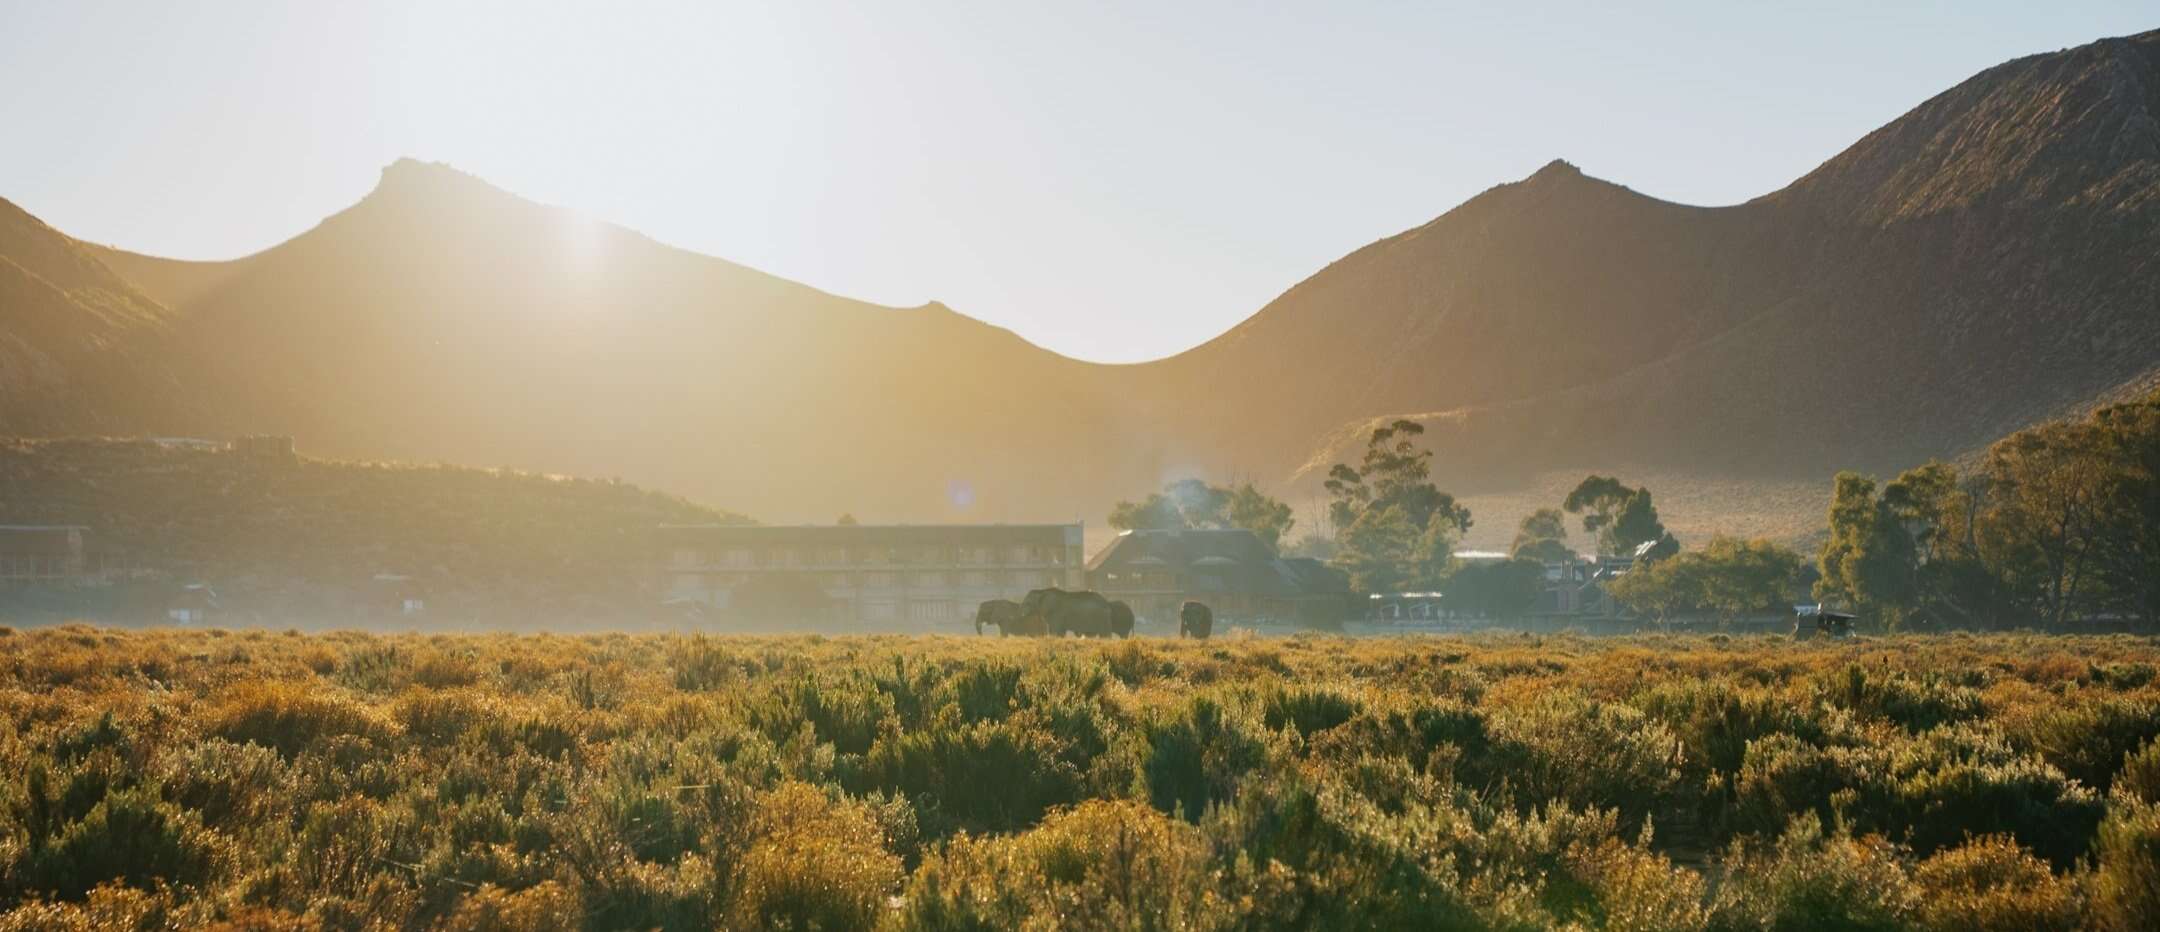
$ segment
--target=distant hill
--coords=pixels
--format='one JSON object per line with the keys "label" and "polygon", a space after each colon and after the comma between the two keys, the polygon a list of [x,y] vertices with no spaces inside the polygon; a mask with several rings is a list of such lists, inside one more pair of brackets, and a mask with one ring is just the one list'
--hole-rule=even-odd
{"label": "distant hill", "polygon": [[93,431],[143,425],[174,417],[177,381],[171,368],[144,345],[171,325],[172,312],[100,262],[93,252],[6,201],[0,201],[0,424],[14,432]]}
{"label": "distant hill", "polygon": [[[652,571],[652,528],[663,523],[742,522],[746,518],[617,482],[454,467],[298,459],[266,461],[227,451],[165,447],[145,440],[0,441],[0,524],[74,524],[90,528],[89,546],[110,562],[168,582],[209,581],[235,609],[253,607],[283,620],[349,622],[375,574],[404,575],[417,580],[450,618],[513,621],[525,618],[601,618],[650,609],[653,599],[640,593]],[[23,593],[0,593],[0,616],[21,612]]]}
{"label": "distant hill", "polygon": [[[181,263],[86,247],[76,251],[144,295],[143,322],[114,338],[130,360],[78,381],[111,388],[96,402],[0,408],[0,431],[78,422],[164,431],[291,433],[326,455],[452,461],[629,478],[780,520],[1004,520],[1091,519],[1172,475],[1234,470],[1292,497],[1309,493],[1328,463],[1347,458],[1374,420],[1408,416],[1429,423],[1444,484],[1510,510],[1571,474],[1591,471],[1653,477],[1677,527],[1745,526],[1805,534],[1822,506],[1793,491],[1848,466],[1881,472],[1974,450],[2014,429],[2152,384],[2160,364],[2160,31],[2007,62],[1929,100],[1784,189],[1741,205],[1708,209],[1662,202],[1557,163],[1332,263],[1217,339],[1158,363],[1108,367],[1069,360],[937,305],[902,310],[857,303],[522,200],[441,165],[397,162],[367,198],[287,243],[230,263]],[[178,382],[153,406],[113,373]],[[1478,533],[1504,535],[1517,515],[1481,511]]]}

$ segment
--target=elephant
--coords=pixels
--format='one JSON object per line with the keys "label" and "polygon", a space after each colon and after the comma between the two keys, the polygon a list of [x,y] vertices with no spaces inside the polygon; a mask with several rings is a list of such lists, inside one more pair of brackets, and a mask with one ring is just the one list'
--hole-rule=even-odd
{"label": "elephant", "polygon": [[999,629],[1002,636],[1030,635],[1037,636],[1047,634],[1047,628],[1043,627],[1040,620],[1031,618],[1024,614],[1019,604],[1009,600],[996,599],[983,602],[979,606],[975,621],[977,633],[981,634],[986,626],[993,626]]}
{"label": "elephant", "polygon": [[1120,638],[1127,638],[1131,636],[1135,622],[1135,617],[1130,605],[1123,601],[1110,601],[1110,626],[1111,632]]}
{"label": "elephant", "polygon": [[1180,623],[1179,632],[1181,637],[1190,636],[1196,639],[1204,640],[1208,638],[1211,632],[1213,620],[1211,610],[1203,603],[1196,601],[1187,601],[1182,604],[1179,614]]}
{"label": "elephant", "polygon": [[1030,591],[1021,602],[1023,616],[1031,623],[1040,622],[1051,635],[1060,637],[1069,634],[1091,637],[1103,637],[1112,633],[1112,612],[1109,600],[1099,593],[1091,591],[1069,591],[1053,587]]}

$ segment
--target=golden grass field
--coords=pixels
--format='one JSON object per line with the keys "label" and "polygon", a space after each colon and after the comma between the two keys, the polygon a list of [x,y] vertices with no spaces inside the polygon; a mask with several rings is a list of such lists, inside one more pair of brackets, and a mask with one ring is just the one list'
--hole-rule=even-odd
{"label": "golden grass field", "polygon": [[1480,636],[1463,638],[1068,642],[993,638],[460,635],[112,630],[77,626],[0,633],[0,838],[0,928],[773,928],[2152,929],[2160,919],[2160,642],[2130,637],[1936,636],[1797,643],[1785,638]]}

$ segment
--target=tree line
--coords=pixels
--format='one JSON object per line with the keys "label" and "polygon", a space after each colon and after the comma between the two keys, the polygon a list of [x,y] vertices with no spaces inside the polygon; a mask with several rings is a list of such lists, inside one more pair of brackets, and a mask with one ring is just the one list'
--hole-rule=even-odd
{"label": "tree line", "polygon": [[[1840,473],[1833,484],[1825,537],[1812,561],[1782,543],[1717,536],[1690,550],[1663,526],[1652,492],[1609,476],[1589,475],[1556,507],[1540,508],[1521,519],[1506,560],[1457,560],[1455,547],[1474,524],[1470,509],[1431,481],[1432,452],[1419,444],[1423,425],[1402,419],[1374,429],[1358,462],[1336,464],[1325,482],[1332,535],[1308,534],[1295,548],[1344,570],[1357,593],[1437,591],[1457,613],[1509,619],[1527,612],[1546,582],[1544,566],[1578,558],[1567,538],[1572,517],[1600,556],[1631,558],[1632,566],[1604,585],[1625,608],[1655,620],[1707,615],[1728,621],[1752,614],[1781,613],[1808,595],[1885,629],[1998,628],[2105,620],[2148,622],[2160,616],[2160,394],[2027,429],[2004,438],[1968,465],[1931,462],[1884,481],[1854,472]],[[1243,527],[1277,547],[1296,524],[1290,508],[1247,483],[1227,488],[1185,479],[1141,501],[1120,503],[1110,520],[1114,527]]]}
{"label": "tree line", "polygon": [[2100,619],[2149,621],[2160,616],[2160,393],[2141,400],[2102,408],[2085,417],[2045,423],[1999,440],[1972,466],[1929,463],[1883,483],[1850,471],[1837,476],[1829,512],[1829,535],[1820,554],[1817,594],[1894,627],[1957,627],[1994,628]]}

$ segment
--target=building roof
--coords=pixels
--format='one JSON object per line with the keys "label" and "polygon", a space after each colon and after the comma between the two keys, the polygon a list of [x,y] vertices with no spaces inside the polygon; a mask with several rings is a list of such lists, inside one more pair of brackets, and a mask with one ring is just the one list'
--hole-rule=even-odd
{"label": "building roof", "polygon": [[916,525],[768,525],[722,524],[662,525],[657,529],[661,538],[669,542],[711,544],[715,543],[824,545],[895,546],[956,543],[1043,543],[1051,539],[1077,543],[1083,525],[1074,524],[938,524]]}
{"label": "building roof", "polygon": [[72,554],[79,548],[85,527],[76,525],[0,525],[0,552],[19,554]]}
{"label": "building roof", "polygon": [[1192,575],[1185,583],[1197,591],[1223,590],[1270,595],[1347,592],[1347,578],[1313,559],[1282,559],[1256,535],[1244,529],[1155,529],[1125,531],[1089,561],[1087,571],[1115,573],[1125,568],[1167,569]]}

